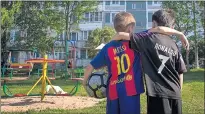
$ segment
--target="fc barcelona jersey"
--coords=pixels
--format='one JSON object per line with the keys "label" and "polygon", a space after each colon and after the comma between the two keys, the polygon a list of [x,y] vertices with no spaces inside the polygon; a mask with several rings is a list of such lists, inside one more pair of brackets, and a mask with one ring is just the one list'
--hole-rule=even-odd
{"label": "fc barcelona jersey", "polygon": [[143,74],[141,64],[141,58],[140,53],[131,49],[130,50],[129,41],[111,41],[110,43],[106,44],[103,48],[91,62],[91,65],[96,69],[107,66],[109,75],[107,85],[107,98],[111,100],[114,100],[118,98],[127,96],[131,96],[143,93],[144,92],[144,88],[142,76]]}

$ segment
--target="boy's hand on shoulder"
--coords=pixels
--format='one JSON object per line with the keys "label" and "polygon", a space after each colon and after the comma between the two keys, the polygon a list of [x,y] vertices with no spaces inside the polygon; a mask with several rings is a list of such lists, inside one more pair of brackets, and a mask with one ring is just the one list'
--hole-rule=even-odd
{"label": "boy's hand on shoulder", "polygon": [[123,32],[119,32],[117,33],[113,36],[112,40],[130,40],[130,36],[129,33]]}
{"label": "boy's hand on shoulder", "polygon": [[188,53],[189,49],[190,45],[188,40],[184,34],[182,32],[180,38],[180,39],[184,48],[185,48]]}

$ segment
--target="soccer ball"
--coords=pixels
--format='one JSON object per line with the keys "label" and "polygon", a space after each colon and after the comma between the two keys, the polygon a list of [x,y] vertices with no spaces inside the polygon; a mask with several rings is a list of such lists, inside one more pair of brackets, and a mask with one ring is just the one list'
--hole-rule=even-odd
{"label": "soccer ball", "polygon": [[105,73],[101,72],[94,72],[96,73],[92,73],[90,77],[88,79],[86,86],[86,90],[89,96],[92,97],[99,98],[99,99],[107,97],[106,96],[106,92],[107,76],[106,77]]}

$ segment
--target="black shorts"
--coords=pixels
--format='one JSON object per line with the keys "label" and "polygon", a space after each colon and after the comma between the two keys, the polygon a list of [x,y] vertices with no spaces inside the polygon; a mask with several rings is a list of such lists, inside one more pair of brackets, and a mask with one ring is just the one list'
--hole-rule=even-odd
{"label": "black shorts", "polygon": [[167,98],[155,97],[147,96],[147,114],[182,114],[182,100],[180,99],[173,99]]}

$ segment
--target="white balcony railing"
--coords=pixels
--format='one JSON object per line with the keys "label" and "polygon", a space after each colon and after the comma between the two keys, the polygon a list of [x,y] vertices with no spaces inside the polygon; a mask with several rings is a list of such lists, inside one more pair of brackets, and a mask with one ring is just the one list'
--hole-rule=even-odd
{"label": "white balcony railing", "polygon": [[125,5],[115,5],[117,6],[111,5],[105,5],[104,7],[104,11],[122,11],[126,10],[126,9]]}

